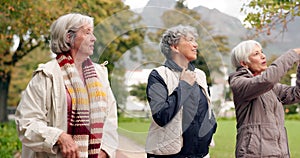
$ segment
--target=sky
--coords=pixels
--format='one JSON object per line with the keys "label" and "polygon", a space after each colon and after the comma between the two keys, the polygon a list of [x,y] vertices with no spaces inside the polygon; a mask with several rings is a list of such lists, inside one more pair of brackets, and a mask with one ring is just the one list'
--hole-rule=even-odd
{"label": "sky", "polygon": [[[187,0],[187,4],[190,9],[191,9],[200,5],[203,6],[204,6],[210,9],[217,9],[222,12],[229,15],[233,16],[241,20],[242,22],[245,17],[245,15],[241,13],[240,14],[240,9],[245,1],[246,2],[248,1],[246,0],[203,0]],[[149,0],[125,0],[125,4],[129,5],[132,9],[138,8],[142,8],[146,5]]]}

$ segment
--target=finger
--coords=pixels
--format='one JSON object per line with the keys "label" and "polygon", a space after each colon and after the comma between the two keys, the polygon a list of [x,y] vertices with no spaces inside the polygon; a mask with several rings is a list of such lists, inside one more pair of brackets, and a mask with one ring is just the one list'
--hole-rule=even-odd
{"label": "finger", "polygon": [[69,158],[76,158],[76,156],[73,151],[70,151],[68,155]]}
{"label": "finger", "polygon": [[72,152],[72,158],[77,158],[77,152],[75,151],[76,152]]}
{"label": "finger", "polygon": [[79,158],[80,156],[80,152],[78,151],[76,151],[76,158]]}
{"label": "finger", "polygon": [[73,158],[72,152],[71,151],[67,151],[66,155],[67,155],[68,158]]}
{"label": "finger", "polygon": [[66,150],[62,145],[61,150],[63,151],[61,151],[63,155],[63,157],[67,157],[68,155]]}

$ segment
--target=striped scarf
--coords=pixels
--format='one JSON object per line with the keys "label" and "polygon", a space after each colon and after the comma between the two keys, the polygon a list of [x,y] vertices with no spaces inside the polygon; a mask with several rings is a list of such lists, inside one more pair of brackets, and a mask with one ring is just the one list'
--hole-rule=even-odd
{"label": "striped scarf", "polygon": [[82,81],[78,72],[75,67],[74,61],[70,54],[59,53],[56,58],[60,66],[63,73],[64,82],[71,97],[71,101],[72,105],[70,121],[68,133],[72,135],[74,140],[77,144],[79,148],[81,158],[97,158],[100,152],[100,148],[103,130],[103,125],[106,108],[105,104],[106,94],[102,89],[102,85],[96,73],[94,66],[92,62],[89,58],[83,62],[83,73],[84,81]]}

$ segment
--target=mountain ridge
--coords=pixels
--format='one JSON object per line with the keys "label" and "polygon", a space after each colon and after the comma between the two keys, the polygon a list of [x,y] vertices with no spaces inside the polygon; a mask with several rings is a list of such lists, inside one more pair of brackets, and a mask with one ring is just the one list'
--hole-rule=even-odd
{"label": "mountain ridge", "polygon": [[[254,30],[249,30],[244,27],[241,21],[237,18],[222,12],[217,9],[210,9],[201,5],[191,9],[200,14],[202,20],[206,21],[211,25],[212,29],[212,34],[217,35],[224,35],[228,37],[229,41],[229,47],[232,48],[248,36]],[[296,17],[294,21],[288,23],[288,30],[284,34],[280,34],[281,28],[282,27],[278,27],[278,30],[272,30],[270,35],[260,35],[259,38],[253,39],[260,42],[264,41],[268,41],[266,48],[264,48],[267,56],[274,55],[279,55],[288,50],[289,49],[299,47],[297,45],[297,41],[300,41],[300,34],[297,34],[298,29],[297,26],[300,26],[300,18]],[[155,25],[162,27],[162,23],[161,19],[157,19],[158,16],[160,18],[166,8],[170,9],[174,8],[176,4],[176,0],[163,0],[165,1],[157,0],[149,0],[144,10],[141,14],[143,18],[147,25],[152,23],[158,23]],[[155,11],[153,9],[149,9],[149,7],[157,7]],[[162,8],[160,11],[157,8]]]}

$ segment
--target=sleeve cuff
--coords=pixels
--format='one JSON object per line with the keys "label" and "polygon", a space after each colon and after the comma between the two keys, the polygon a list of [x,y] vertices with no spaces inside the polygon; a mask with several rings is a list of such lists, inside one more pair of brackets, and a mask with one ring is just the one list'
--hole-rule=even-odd
{"label": "sleeve cuff", "polygon": [[50,132],[54,134],[52,135],[48,135],[45,140],[44,147],[43,146],[45,152],[56,154],[58,150],[57,146],[55,146],[56,143],[59,137],[63,132],[63,130],[55,128],[51,128],[51,131],[53,132]]}

